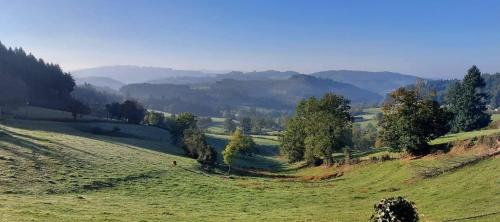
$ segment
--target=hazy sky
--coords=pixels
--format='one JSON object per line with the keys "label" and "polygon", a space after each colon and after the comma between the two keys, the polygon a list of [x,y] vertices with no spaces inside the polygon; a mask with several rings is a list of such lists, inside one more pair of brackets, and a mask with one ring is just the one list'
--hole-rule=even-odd
{"label": "hazy sky", "polygon": [[500,72],[500,1],[471,0],[467,1],[450,0],[410,1],[378,1],[252,0],[201,0],[197,1],[181,0],[177,1],[71,0],[0,0],[0,41],[9,46],[21,46],[48,61],[58,63],[66,70],[116,64],[170,67],[182,69],[237,70],[247,71],[272,69],[311,72],[330,69],[348,69],[378,71],[388,70],[429,77],[461,77],[469,66],[476,64],[485,72]]}

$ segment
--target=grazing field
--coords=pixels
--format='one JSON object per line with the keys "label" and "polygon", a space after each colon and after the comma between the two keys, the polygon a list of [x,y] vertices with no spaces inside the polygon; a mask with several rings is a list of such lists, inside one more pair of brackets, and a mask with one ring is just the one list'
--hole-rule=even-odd
{"label": "grazing field", "polygon": [[[263,172],[252,176],[233,176],[231,180],[217,174],[203,174],[194,160],[183,157],[180,149],[169,144],[167,132],[158,128],[124,124],[94,126],[90,123],[72,123],[22,120],[8,120],[1,123],[0,146],[0,214],[3,221],[203,221],[365,221],[369,218],[374,203],[383,197],[402,195],[416,202],[423,221],[439,221],[495,213],[491,215],[482,217],[480,221],[496,221],[500,219],[499,210],[500,158],[491,158],[469,166],[431,178],[421,177],[421,171],[427,166],[444,167],[456,161],[458,157],[440,158],[426,158],[415,160],[398,159],[381,162],[365,162],[349,167],[325,167],[303,168],[298,165],[290,165],[276,157],[276,141],[268,138],[256,138],[261,154],[246,159],[241,157],[237,160],[240,166],[259,169]],[[342,170],[343,176],[325,180],[314,180],[303,176],[330,174]],[[220,135],[209,135],[209,141],[220,150],[226,138]],[[115,126],[121,129],[119,134],[100,134]],[[103,128],[97,132],[85,130],[90,126]],[[177,166],[171,164],[175,159]]]}
{"label": "grazing field", "polygon": [[432,141],[431,140],[431,144],[441,144],[448,143],[453,141],[470,139],[471,138],[481,136],[486,136],[496,134],[500,134],[500,126],[497,121],[500,121],[500,114],[495,114],[493,115],[492,116],[492,124],[490,124],[490,127],[481,130],[477,130],[469,132],[463,132],[452,134],[448,134]]}

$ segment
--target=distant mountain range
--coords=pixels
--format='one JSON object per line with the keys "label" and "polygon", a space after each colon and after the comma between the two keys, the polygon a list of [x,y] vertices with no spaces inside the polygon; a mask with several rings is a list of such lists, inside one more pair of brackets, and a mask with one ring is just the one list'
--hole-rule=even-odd
{"label": "distant mountain range", "polygon": [[82,85],[86,83],[90,84],[97,87],[106,88],[110,88],[114,90],[118,90],[125,85],[124,83],[111,78],[106,77],[92,76],[88,76],[90,77],[76,78],[75,77],[75,81],[77,85]]}
{"label": "distant mountain range", "polygon": [[285,79],[245,80],[225,79],[211,83],[196,85],[154,84],[148,83],[127,85],[121,88],[121,93],[138,99],[149,108],[175,113],[184,112],[192,112],[198,115],[203,115],[216,116],[220,115],[221,111],[236,107],[254,107],[274,110],[289,111],[293,110],[295,106],[301,99],[313,96],[318,97],[327,92],[331,92],[345,96],[351,100],[354,104],[376,104],[383,98],[380,95],[357,87],[350,84],[342,83],[326,79],[322,79],[309,75],[304,75],[298,74]]}
{"label": "distant mountain range", "polygon": [[105,77],[117,80],[126,84],[137,83],[142,83],[157,79],[167,78],[172,77],[203,77],[210,76],[210,74],[203,72],[199,71],[183,70],[177,70],[169,68],[150,67],[134,66],[123,65],[119,66],[108,66],[84,69],[73,71],[71,73],[74,77],[78,78],[91,77]]}
{"label": "distant mountain range", "polygon": [[414,84],[419,77],[397,73],[384,71],[384,72],[353,71],[353,70],[332,70],[328,71],[325,71],[313,73],[312,75],[320,78],[324,78],[329,79],[340,82],[351,84],[360,88],[375,92],[381,95],[385,95],[389,92],[399,87],[404,86],[411,84]]}
{"label": "distant mountain range", "polygon": [[[213,83],[225,79],[242,80],[246,81],[253,80],[283,80],[302,73],[291,71],[277,71],[273,70],[254,72],[240,72],[236,71],[220,74],[209,73],[201,71],[183,70],[178,70],[167,68],[128,66],[108,66],[102,67],[78,70],[71,73],[76,77],[82,79],[92,77],[86,80],[90,83],[94,82],[102,87],[106,86],[115,89],[119,86],[118,82],[126,84],[137,83],[170,84],[184,84],[189,85],[196,84]],[[420,77],[392,72],[376,72],[345,70],[331,70],[309,74],[323,79],[329,79],[338,82],[350,84],[359,88],[371,91],[383,96],[387,93],[396,88],[414,83]],[[107,79],[95,79],[95,77],[106,77]],[[114,79],[119,81],[111,81],[110,79]]]}

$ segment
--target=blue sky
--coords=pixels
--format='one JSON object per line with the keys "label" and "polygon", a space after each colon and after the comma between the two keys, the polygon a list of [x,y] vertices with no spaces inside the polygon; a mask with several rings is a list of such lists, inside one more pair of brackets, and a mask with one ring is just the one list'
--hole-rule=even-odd
{"label": "blue sky", "polygon": [[180,69],[239,70],[247,71],[272,69],[281,70],[293,70],[307,73],[331,69],[347,69],[377,71],[386,70],[437,78],[461,77],[467,68],[476,63],[484,72],[500,72],[500,1],[446,1],[442,0],[424,1],[364,1],[234,0],[230,1],[214,0],[144,1],[104,0],[31,0],[0,0],[0,39],[6,46],[20,46],[49,61],[61,64],[64,69],[68,70],[107,65],[137,65],[171,67]]}

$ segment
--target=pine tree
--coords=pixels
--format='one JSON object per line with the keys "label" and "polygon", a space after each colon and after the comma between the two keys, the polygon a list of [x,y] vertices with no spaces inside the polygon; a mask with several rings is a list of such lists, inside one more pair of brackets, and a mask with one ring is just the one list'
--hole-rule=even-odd
{"label": "pine tree", "polygon": [[452,132],[469,131],[481,128],[487,126],[491,120],[490,114],[486,113],[488,100],[488,95],[479,91],[486,86],[485,81],[481,76],[481,72],[476,66],[472,66],[468,71],[462,82],[458,82],[451,86],[448,92],[447,99],[448,105],[450,110],[454,115],[451,125],[452,125]]}

